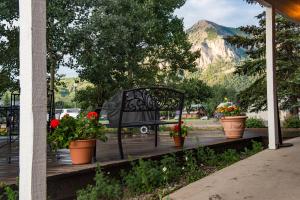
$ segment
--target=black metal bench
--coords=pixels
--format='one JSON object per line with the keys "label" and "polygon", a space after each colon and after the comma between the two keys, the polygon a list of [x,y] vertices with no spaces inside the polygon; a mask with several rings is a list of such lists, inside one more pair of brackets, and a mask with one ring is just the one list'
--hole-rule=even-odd
{"label": "black metal bench", "polygon": [[[154,127],[155,133],[155,147],[157,147],[157,139],[158,129],[159,125],[174,124],[179,124],[179,132],[181,132],[181,120],[182,112],[184,104],[184,93],[173,89],[162,87],[152,87],[150,88],[141,88],[129,90],[122,91],[122,100],[120,112],[119,116],[118,129],[118,142],[121,159],[125,158],[124,157],[122,143],[121,130],[122,128],[135,127],[150,126]],[[172,121],[166,121],[160,120],[160,111],[172,111],[179,112],[178,120]],[[146,115],[149,117],[139,118],[138,122],[134,120],[131,121],[127,119],[125,123],[123,120],[124,116],[129,113]]]}

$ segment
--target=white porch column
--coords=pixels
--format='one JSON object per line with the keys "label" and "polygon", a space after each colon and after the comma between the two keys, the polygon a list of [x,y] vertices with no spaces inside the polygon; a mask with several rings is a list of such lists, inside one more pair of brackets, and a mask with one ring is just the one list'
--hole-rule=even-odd
{"label": "white porch column", "polygon": [[20,22],[20,85],[21,89],[20,104],[20,175],[20,180],[19,191],[20,193],[19,200],[46,200],[46,112],[47,98],[46,75],[46,0],[19,0]]}
{"label": "white porch column", "polygon": [[266,48],[267,80],[267,93],[268,115],[268,123],[269,145],[269,149],[277,149],[279,141],[278,138],[278,123],[277,102],[278,104],[277,98],[276,75],[276,66],[275,57],[276,53],[275,38],[275,9],[271,6],[266,8]]}

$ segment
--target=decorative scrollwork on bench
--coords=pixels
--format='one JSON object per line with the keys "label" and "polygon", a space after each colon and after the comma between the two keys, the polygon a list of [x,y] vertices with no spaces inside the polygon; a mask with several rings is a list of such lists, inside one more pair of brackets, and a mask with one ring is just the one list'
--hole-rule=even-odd
{"label": "decorative scrollwork on bench", "polygon": [[182,106],[184,95],[183,93],[172,89],[166,88],[140,88],[138,89],[129,90],[123,92],[123,104],[122,108],[123,112],[133,112],[154,111],[173,111],[180,110]]}

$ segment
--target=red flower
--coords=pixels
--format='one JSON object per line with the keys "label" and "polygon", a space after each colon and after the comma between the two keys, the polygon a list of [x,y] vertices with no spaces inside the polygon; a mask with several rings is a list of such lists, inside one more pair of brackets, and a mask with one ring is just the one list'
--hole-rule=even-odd
{"label": "red flower", "polygon": [[90,112],[87,114],[87,118],[90,119],[97,119],[98,117],[98,113],[96,112]]}
{"label": "red flower", "polygon": [[59,126],[60,122],[60,121],[56,119],[52,119],[50,123],[50,127],[53,129],[57,128]]}
{"label": "red flower", "polygon": [[179,125],[178,124],[174,126],[174,130],[175,132],[179,132]]}

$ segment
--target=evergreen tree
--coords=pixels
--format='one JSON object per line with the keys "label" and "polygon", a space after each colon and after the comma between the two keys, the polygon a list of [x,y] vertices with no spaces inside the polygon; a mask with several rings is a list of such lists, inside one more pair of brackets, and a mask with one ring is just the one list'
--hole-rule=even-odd
{"label": "evergreen tree", "polygon": [[[250,76],[255,78],[254,82],[251,86],[240,92],[239,97],[243,107],[252,111],[267,110],[266,72],[266,63],[265,54],[266,50],[265,13],[258,15],[259,25],[240,27],[241,30],[247,34],[244,36],[232,36],[227,38],[227,41],[233,45],[244,48],[248,56],[247,59],[237,66],[236,72],[237,74]],[[300,40],[300,26],[286,19],[278,14],[276,17],[276,50],[277,54],[276,61],[276,74],[278,95],[279,103],[282,109],[287,109],[296,114],[298,111],[298,100],[300,97]]]}

